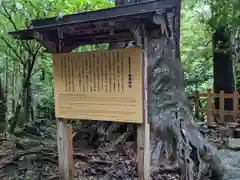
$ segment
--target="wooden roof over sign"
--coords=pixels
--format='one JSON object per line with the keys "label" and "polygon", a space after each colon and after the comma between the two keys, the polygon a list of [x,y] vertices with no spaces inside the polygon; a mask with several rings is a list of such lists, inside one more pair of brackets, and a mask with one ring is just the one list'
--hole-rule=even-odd
{"label": "wooden roof over sign", "polygon": [[130,30],[138,22],[144,23],[147,30],[151,28],[151,32],[157,31],[153,36],[161,36],[160,26],[153,22],[153,17],[156,13],[163,12],[171,12],[176,5],[177,0],[155,0],[146,2],[138,3],[101,10],[82,13],[68,15],[64,16],[60,19],[56,17],[52,18],[32,20],[32,29],[22,30],[8,33],[15,38],[22,40],[37,40],[51,51],[50,44],[55,45],[59,40],[59,32],[61,32],[61,36],[64,46],[69,48],[64,51],[69,51],[81,45],[92,44],[97,44],[113,42],[132,41],[133,37]]}

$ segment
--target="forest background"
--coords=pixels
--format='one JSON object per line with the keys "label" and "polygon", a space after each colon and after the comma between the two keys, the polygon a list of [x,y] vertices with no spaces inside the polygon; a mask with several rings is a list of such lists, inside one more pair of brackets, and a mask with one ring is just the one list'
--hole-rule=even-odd
{"label": "forest background", "polygon": [[[8,34],[9,31],[14,31],[31,27],[30,21],[33,19],[57,16],[60,18],[64,15],[78,12],[82,12],[106,8],[114,6],[113,2],[105,0],[64,0],[59,1],[55,0],[12,0],[10,1],[2,1],[0,9],[0,114],[0,132],[13,134],[25,126],[39,120],[46,119],[50,121],[54,119],[54,97],[51,55],[45,52],[44,48],[35,42],[22,42],[11,38]],[[184,0],[182,6],[181,29],[181,59],[184,67],[185,83],[185,91],[190,94],[194,91],[204,91],[214,88],[215,93],[222,89],[226,92],[232,92],[240,89],[240,57],[239,26],[240,18],[239,14],[240,4],[238,0]],[[82,51],[99,50],[108,48],[108,44],[78,47],[75,51]]]}

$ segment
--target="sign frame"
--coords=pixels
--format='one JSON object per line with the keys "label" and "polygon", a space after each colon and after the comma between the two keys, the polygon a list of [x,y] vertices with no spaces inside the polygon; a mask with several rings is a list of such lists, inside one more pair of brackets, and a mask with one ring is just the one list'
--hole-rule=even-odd
{"label": "sign frame", "polygon": [[110,121],[114,122],[143,123],[144,119],[142,111],[143,111],[143,69],[142,48],[127,48],[125,49],[116,49],[100,51],[76,52],[71,53],[53,54],[54,93],[55,99],[55,113],[57,118],[71,119],[88,120]]}

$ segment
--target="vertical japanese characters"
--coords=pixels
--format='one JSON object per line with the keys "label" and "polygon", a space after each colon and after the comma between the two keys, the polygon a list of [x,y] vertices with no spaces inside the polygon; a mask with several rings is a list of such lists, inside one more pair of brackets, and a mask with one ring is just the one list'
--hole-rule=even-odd
{"label": "vertical japanese characters", "polygon": [[125,88],[132,88],[132,56],[124,57],[123,53],[116,51],[110,53],[104,52],[93,52],[88,54],[84,53],[80,56],[75,56],[72,58],[66,56],[60,60],[61,66],[60,65],[61,71],[60,69],[62,80],[65,85],[65,91],[68,92],[107,92],[111,93],[112,92],[116,92],[120,93],[125,91]]}

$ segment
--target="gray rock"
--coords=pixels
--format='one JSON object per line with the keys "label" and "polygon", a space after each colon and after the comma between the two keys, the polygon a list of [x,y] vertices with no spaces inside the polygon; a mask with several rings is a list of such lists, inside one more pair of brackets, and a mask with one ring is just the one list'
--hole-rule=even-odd
{"label": "gray rock", "polygon": [[222,149],[217,152],[217,154],[221,159],[222,164],[224,168],[224,179],[222,180],[240,180],[240,152],[236,151],[226,150],[227,149]]}
{"label": "gray rock", "polygon": [[240,138],[228,138],[227,143],[227,147],[231,149],[239,149],[240,151]]}
{"label": "gray rock", "polygon": [[221,133],[222,136],[228,137],[232,137],[233,135],[233,129],[225,127],[221,127],[217,130]]}

